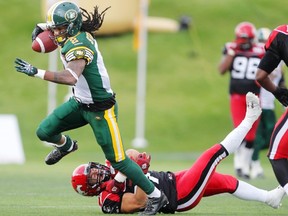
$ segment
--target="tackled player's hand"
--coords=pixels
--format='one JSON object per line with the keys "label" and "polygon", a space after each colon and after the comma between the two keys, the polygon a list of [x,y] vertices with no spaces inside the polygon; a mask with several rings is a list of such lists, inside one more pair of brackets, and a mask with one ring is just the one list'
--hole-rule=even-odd
{"label": "tackled player's hand", "polygon": [[16,71],[26,74],[29,76],[33,76],[38,73],[38,69],[32,65],[25,61],[19,58],[16,58],[15,62],[16,66],[15,64]]}
{"label": "tackled player's hand", "polygon": [[106,188],[105,188],[108,192],[117,194],[117,193],[125,191],[124,190],[125,186],[124,184],[126,183],[122,182],[122,183],[115,180],[116,179],[112,179],[106,182],[105,183]]}
{"label": "tackled player's hand", "polygon": [[145,152],[141,153],[140,153],[136,159],[136,161],[135,161],[141,168],[144,174],[146,174],[147,173],[150,166],[151,156]]}

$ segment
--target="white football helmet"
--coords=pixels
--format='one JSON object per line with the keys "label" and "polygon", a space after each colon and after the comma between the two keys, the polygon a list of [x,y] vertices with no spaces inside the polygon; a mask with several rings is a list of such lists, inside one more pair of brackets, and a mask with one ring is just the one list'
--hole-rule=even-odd
{"label": "white football helmet", "polygon": [[257,31],[257,38],[258,42],[265,43],[268,39],[271,32],[272,31],[268,28],[264,27],[263,28],[259,28]]}

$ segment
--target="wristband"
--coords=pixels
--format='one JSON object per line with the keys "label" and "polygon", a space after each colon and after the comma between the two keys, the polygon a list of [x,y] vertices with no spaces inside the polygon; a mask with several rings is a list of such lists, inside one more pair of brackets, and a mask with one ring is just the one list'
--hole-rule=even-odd
{"label": "wristband", "polygon": [[121,173],[119,171],[114,178],[114,180],[116,180],[118,182],[123,183],[126,179],[127,177]]}
{"label": "wristband", "polygon": [[231,56],[235,56],[235,51],[232,49],[228,49],[227,52],[227,54]]}
{"label": "wristband", "polygon": [[44,78],[46,71],[47,70],[38,69],[36,74],[33,76],[39,78],[44,79]]}

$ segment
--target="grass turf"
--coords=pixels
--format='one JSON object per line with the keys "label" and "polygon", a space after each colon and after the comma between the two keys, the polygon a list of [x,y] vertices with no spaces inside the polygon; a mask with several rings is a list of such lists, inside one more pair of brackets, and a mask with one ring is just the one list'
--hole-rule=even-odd
{"label": "grass turf", "polygon": [[[0,181],[1,191],[0,208],[1,216],[16,216],[20,215],[24,216],[41,215],[45,216],[66,215],[74,216],[78,215],[87,216],[103,214],[99,208],[95,197],[83,197],[75,192],[70,185],[70,178],[72,170],[81,163],[79,159],[72,162],[66,157],[60,163],[53,166],[46,166],[42,161],[38,163],[32,162],[27,162],[25,166],[9,165],[5,165],[1,166],[1,176]],[[249,201],[240,200],[229,194],[224,194],[205,198],[194,209],[187,212],[179,213],[174,215],[192,215],[196,216],[205,215],[270,215],[287,215],[288,207],[287,197],[283,199],[283,206],[279,209],[274,209],[261,203]],[[188,152],[180,159],[178,154],[170,154],[170,160],[157,159],[158,154],[154,155],[152,169],[159,170],[170,170],[175,171],[189,167],[199,154],[194,153],[189,156]],[[265,175],[264,179],[253,180],[247,181],[250,183],[261,188],[270,190],[277,186],[274,176],[268,163],[264,163]],[[227,158],[218,166],[217,171],[223,173],[233,174],[232,163],[231,158]],[[76,159],[71,153],[70,158]]]}

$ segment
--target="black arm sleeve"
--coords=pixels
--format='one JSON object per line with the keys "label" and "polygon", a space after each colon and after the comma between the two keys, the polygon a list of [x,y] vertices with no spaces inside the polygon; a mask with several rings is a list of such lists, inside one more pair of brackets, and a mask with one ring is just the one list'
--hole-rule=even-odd
{"label": "black arm sleeve", "polygon": [[270,74],[278,65],[280,63],[281,59],[277,58],[278,57],[274,55],[272,51],[268,50],[267,51],[264,56],[261,60],[258,66],[258,68],[259,68],[265,71]]}

